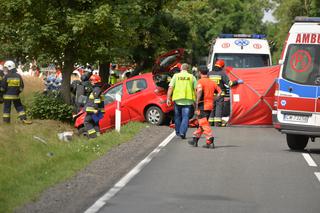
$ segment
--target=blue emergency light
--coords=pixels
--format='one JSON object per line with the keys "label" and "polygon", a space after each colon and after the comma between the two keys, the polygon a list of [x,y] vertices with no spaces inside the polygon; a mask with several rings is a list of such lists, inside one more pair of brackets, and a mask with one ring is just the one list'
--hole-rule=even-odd
{"label": "blue emergency light", "polygon": [[297,22],[313,22],[320,23],[320,17],[309,17],[297,16],[294,21]]}
{"label": "blue emergency light", "polygon": [[263,34],[221,34],[220,33],[219,38],[247,38],[262,39],[263,39],[267,37]]}

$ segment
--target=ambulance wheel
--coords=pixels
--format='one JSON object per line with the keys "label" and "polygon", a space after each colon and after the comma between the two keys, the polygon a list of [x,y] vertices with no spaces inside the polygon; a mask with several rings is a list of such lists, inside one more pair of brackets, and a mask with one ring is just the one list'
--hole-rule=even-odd
{"label": "ambulance wheel", "polygon": [[163,122],[165,118],[165,114],[163,112],[160,108],[155,106],[152,106],[148,108],[145,114],[145,119],[150,123],[154,125],[161,125]]}
{"label": "ambulance wheel", "polygon": [[303,135],[287,134],[286,135],[287,143],[290,149],[293,150],[303,150],[306,146],[308,142],[309,138],[308,136]]}
{"label": "ambulance wheel", "polygon": [[79,136],[83,136],[87,137],[88,135],[88,134],[84,126],[79,128],[78,129],[78,134]]}

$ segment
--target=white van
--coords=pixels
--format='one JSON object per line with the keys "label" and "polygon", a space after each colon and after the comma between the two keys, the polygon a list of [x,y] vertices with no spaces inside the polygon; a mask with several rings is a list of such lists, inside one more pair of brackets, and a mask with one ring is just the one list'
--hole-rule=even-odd
{"label": "white van", "polygon": [[272,64],[270,49],[268,42],[265,38],[265,35],[257,34],[248,35],[246,34],[222,34],[217,38],[215,39],[211,46],[208,58],[207,65],[209,70],[211,71],[214,65],[214,62],[218,59],[224,59],[226,66],[231,66],[234,68],[247,68],[269,66]]}
{"label": "white van", "polygon": [[286,135],[288,145],[290,149],[297,150],[305,149],[310,137],[313,142],[316,137],[320,137],[320,17],[296,17],[295,22],[291,28],[284,46],[279,63],[281,67],[279,76],[277,80],[277,88],[275,92],[275,101],[274,105],[277,110],[273,110],[273,123],[274,127]]}

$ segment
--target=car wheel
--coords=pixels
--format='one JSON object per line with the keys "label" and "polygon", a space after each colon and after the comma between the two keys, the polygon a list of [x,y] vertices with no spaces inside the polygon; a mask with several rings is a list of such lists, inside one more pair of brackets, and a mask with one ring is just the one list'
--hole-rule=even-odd
{"label": "car wheel", "polygon": [[303,150],[306,146],[308,142],[309,138],[308,136],[302,135],[288,134],[286,135],[287,143],[288,145],[291,150]]}
{"label": "car wheel", "polygon": [[83,136],[87,137],[88,135],[88,134],[85,127],[83,126],[79,128],[78,129],[78,134],[79,136]]}
{"label": "car wheel", "polygon": [[150,123],[154,125],[161,125],[163,123],[165,116],[161,109],[159,107],[153,106],[151,107],[149,107],[145,114],[145,119]]}

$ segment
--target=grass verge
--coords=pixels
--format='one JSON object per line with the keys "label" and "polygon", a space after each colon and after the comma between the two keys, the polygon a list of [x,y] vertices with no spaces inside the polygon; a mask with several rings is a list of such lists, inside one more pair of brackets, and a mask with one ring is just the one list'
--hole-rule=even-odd
{"label": "grass verge", "polygon": [[[8,125],[1,125],[0,132],[0,212],[11,212],[17,207],[31,200],[35,200],[39,196],[42,191],[51,186],[73,176],[77,172],[94,160],[104,154],[113,147],[129,140],[147,124],[140,123],[131,123],[121,128],[121,134],[114,131],[108,132],[93,140],[87,140],[86,138],[78,137],[74,138],[71,142],[63,142],[58,139],[57,132],[73,129],[71,126],[55,121],[45,121],[35,120],[32,125],[26,126],[19,123],[15,123]],[[44,141],[39,140],[41,137]]]}

